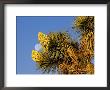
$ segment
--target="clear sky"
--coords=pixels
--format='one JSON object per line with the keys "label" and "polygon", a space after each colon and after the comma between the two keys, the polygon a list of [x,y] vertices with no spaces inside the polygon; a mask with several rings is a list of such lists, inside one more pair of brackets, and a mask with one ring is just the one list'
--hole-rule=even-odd
{"label": "clear sky", "polygon": [[40,32],[47,33],[55,31],[64,31],[68,30],[70,34],[71,34],[74,39],[78,39],[76,38],[80,35],[72,30],[72,25],[75,17],[71,16],[17,16],[16,19],[16,24],[17,28],[16,26],[17,44],[17,57],[16,61],[17,59],[16,66],[17,68],[16,73],[19,74],[41,74],[43,73],[39,70],[37,70],[36,63],[32,60],[31,55],[32,49],[38,49],[39,51],[40,47],[37,36],[39,31]]}

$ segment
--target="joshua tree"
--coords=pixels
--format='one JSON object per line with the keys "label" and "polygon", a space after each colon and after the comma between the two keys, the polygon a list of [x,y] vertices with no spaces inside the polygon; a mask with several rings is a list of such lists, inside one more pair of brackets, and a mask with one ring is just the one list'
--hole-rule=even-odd
{"label": "joshua tree", "polygon": [[93,74],[94,72],[94,66],[91,62],[91,60],[94,56],[94,17],[92,16],[79,16],[78,18],[77,16],[73,26],[76,30],[80,31],[81,35],[81,38],[80,43],[79,43],[72,39],[68,33],[66,32],[51,32],[46,35],[41,32],[38,33],[38,37],[39,41],[43,48],[41,52],[40,52],[33,50],[32,51],[32,59],[37,63],[38,63],[40,69],[44,71],[45,72],[49,73],[51,71],[55,72],[57,70],[58,73],[63,74]]}

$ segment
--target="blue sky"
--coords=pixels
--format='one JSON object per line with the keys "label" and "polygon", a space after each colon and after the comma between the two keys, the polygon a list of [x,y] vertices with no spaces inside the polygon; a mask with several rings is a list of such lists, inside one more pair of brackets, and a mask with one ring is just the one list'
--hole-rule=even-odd
{"label": "blue sky", "polygon": [[17,67],[16,72],[18,74],[41,74],[43,73],[39,70],[37,70],[36,63],[32,60],[31,55],[32,49],[36,49],[39,50],[40,48],[40,47],[37,36],[38,34],[38,32],[49,33],[49,32],[64,31],[68,30],[70,34],[71,34],[74,39],[77,39],[79,35],[78,33],[77,33],[72,30],[72,26],[74,19],[74,17],[72,16],[17,16],[16,19],[16,27],[17,25],[16,29],[17,33],[16,32],[17,40],[17,56],[16,69]]}

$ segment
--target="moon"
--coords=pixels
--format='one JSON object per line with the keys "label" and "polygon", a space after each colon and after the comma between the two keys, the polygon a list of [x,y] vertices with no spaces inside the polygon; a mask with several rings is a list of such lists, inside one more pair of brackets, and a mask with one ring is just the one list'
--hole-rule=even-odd
{"label": "moon", "polygon": [[35,50],[40,51],[42,47],[41,48],[41,44],[37,43],[35,46]]}

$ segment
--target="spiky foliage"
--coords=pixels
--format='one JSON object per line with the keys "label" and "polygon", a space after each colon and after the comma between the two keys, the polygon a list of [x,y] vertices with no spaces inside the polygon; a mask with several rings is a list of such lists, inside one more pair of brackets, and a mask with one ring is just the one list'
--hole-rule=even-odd
{"label": "spiky foliage", "polygon": [[41,32],[39,32],[38,35],[38,39],[40,43],[41,44],[43,49],[45,50],[43,51],[47,51],[48,49],[49,37],[48,39],[47,35]]}
{"label": "spiky foliage", "polygon": [[72,60],[72,64],[69,64],[69,65],[65,63],[65,62],[60,65],[59,66],[60,69],[63,74],[65,73],[66,75],[66,73],[69,74],[93,74],[94,72],[94,66],[91,62],[91,60],[94,56],[94,17],[92,16],[81,16],[77,17],[74,23],[74,28],[76,28],[76,30],[80,31],[81,35],[80,44],[79,43],[79,48],[76,52],[75,49],[71,48],[70,50],[68,49],[67,51]]}
{"label": "spiky foliage", "polygon": [[42,61],[43,60],[42,56],[43,57],[41,53],[35,50],[32,50],[32,59],[36,62]]}
{"label": "spiky foliage", "polygon": [[[94,72],[94,66],[91,62],[91,60],[94,56],[94,17],[93,16],[89,16],[83,17],[85,16],[80,16],[76,18],[75,25],[74,26],[80,31],[82,36],[80,40],[80,47],[78,56],[82,62],[86,62],[87,63],[83,63],[81,64],[86,66],[86,70],[88,70],[86,72],[90,74],[93,74]],[[89,67],[89,71],[88,69]]]}
{"label": "spiky foliage", "polygon": [[[61,72],[59,68],[59,65],[63,63],[64,61],[66,64],[70,64],[72,62],[72,58],[73,58],[75,57],[71,56],[71,54],[73,51],[71,53],[71,49],[69,48],[74,48],[75,53],[78,49],[78,43],[74,41],[72,41],[72,40],[68,33],[66,32],[49,32],[51,33],[47,34],[47,36],[49,40],[48,44],[47,47],[48,45],[48,50],[46,51],[38,52],[42,54],[41,57],[42,55],[42,60],[36,60],[39,66],[39,68],[41,68],[44,72],[48,72],[47,73],[51,71],[55,71],[55,69],[59,69],[57,70],[60,74]],[[44,43],[42,42],[42,46],[45,46],[43,45]],[[45,49],[45,47],[43,48]]]}
{"label": "spiky foliage", "polygon": [[78,16],[74,22],[74,23],[73,27],[77,29],[75,30],[79,30],[83,35],[83,33],[87,33],[92,31],[93,33],[94,29],[94,16]]}
{"label": "spiky foliage", "polygon": [[90,16],[81,16],[77,17],[73,25],[76,30],[80,31],[81,35],[80,43],[79,43],[72,39],[68,33],[66,32],[51,32],[47,34],[47,35],[41,32],[38,33],[38,37],[39,41],[42,46],[43,50],[40,52],[34,51],[35,53],[32,52],[32,59],[38,63],[40,69],[44,71],[45,74],[45,72],[49,73],[51,70],[53,73],[57,70],[58,73],[63,74],[93,74],[94,72],[94,66],[91,62],[91,60],[94,56],[94,17]]}

